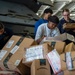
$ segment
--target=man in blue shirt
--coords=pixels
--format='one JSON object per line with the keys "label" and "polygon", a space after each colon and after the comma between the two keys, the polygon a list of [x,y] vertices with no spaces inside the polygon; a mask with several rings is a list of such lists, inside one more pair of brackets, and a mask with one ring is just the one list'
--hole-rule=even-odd
{"label": "man in blue shirt", "polygon": [[48,23],[48,17],[52,15],[53,13],[53,12],[50,8],[46,8],[48,9],[45,9],[41,19],[38,20],[35,24],[35,36],[36,34],[36,33],[38,26],[42,24],[43,23]]}
{"label": "man in blue shirt", "polygon": [[60,31],[60,33],[65,33],[65,32],[69,33],[73,35],[75,35],[75,34],[74,30],[67,31],[64,29],[63,28],[63,24],[66,23],[75,23],[75,21],[70,18],[70,13],[68,9],[64,9],[62,12],[63,17],[59,22],[58,27]]}

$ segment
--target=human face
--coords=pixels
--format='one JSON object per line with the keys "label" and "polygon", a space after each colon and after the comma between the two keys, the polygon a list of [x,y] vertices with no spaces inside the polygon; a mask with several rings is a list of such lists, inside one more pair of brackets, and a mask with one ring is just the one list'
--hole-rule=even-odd
{"label": "human face", "polygon": [[64,10],[63,15],[64,19],[67,20],[69,19],[70,15],[70,13],[65,11]]}
{"label": "human face", "polygon": [[48,20],[48,16],[49,17],[53,14],[49,13],[45,13],[44,15],[44,19]]}
{"label": "human face", "polygon": [[2,35],[4,33],[4,29],[3,27],[0,31],[0,35]]}
{"label": "human face", "polygon": [[53,29],[58,25],[54,23],[49,21],[48,23],[48,27],[49,29]]}

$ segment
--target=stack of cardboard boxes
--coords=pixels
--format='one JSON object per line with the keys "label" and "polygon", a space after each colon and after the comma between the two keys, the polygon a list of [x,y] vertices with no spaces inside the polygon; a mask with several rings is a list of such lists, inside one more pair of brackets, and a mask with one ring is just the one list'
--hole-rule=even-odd
{"label": "stack of cardboard boxes", "polygon": [[0,67],[4,70],[13,70],[18,72],[23,75],[29,75],[30,71],[30,70],[27,66],[22,63],[23,56],[25,52],[24,49],[25,48],[27,48],[31,46],[32,45],[36,45],[36,44],[33,39],[21,37],[22,36],[14,36],[16,35],[12,36],[5,46],[3,48],[0,53]]}
{"label": "stack of cardboard boxes", "polygon": [[[52,40],[51,41],[48,37],[48,40],[44,40],[43,44],[38,45],[34,40],[34,39],[24,37],[20,36],[13,35],[6,44],[0,52],[0,67],[3,71],[14,72],[12,71],[20,73],[22,75],[50,75],[54,74],[57,75],[55,74],[59,75],[74,75],[75,73],[75,71],[71,71],[69,70],[74,70],[75,68],[75,46],[73,42],[67,45],[65,44],[67,43],[63,42],[64,37],[63,39],[62,37],[62,35],[66,36],[65,39],[66,40],[68,38],[73,41],[74,39],[75,38],[71,36],[70,38],[68,37],[69,35],[65,33],[65,34],[60,35],[59,37],[58,36],[56,37]],[[63,74],[59,73],[61,74],[58,73],[61,72],[62,70]],[[54,73],[53,74],[51,70],[52,69]],[[61,38],[59,38],[60,37],[61,35]],[[59,41],[57,40],[60,39]],[[49,67],[51,66],[51,68]]]}
{"label": "stack of cardboard boxes", "polygon": [[75,73],[75,47],[74,43],[69,43],[71,44],[66,45],[64,53],[60,55],[61,67],[61,69],[64,73],[64,75],[74,75]]}

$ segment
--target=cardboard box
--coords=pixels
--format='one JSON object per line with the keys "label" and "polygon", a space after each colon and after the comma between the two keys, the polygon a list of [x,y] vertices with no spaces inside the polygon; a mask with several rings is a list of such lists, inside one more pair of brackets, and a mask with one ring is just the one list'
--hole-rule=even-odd
{"label": "cardboard box", "polygon": [[71,52],[64,53],[60,55],[61,63],[61,69],[64,70],[75,70],[75,51]]}
{"label": "cardboard box", "polygon": [[75,23],[65,23],[63,26],[64,29],[75,29]]}
{"label": "cardboard box", "polygon": [[18,72],[12,71],[0,71],[0,75],[20,75]]}
{"label": "cardboard box", "polygon": [[[29,57],[26,58],[26,56],[23,58],[23,63],[30,67],[32,63],[32,62],[34,59],[43,59],[46,58],[47,53],[50,52],[52,50],[52,47],[47,44],[46,42],[45,44],[37,45],[37,46],[33,46],[29,48],[26,51],[29,50],[28,53],[27,52],[25,52],[25,55],[27,55],[28,54]],[[27,59],[29,58],[30,60]],[[27,53],[27,54],[26,53]],[[28,60],[28,61],[27,60]]]}
{"label": "cardboard box", "polygon": [[[30,72],[29,71],[28,67],[22,63],[22,60],[24,56],[25,51],[24,48],[27,48],[33,45],[36,45],[36,42],[33,40],[35,39],[25,38],[23,40],[17,48],[17,50],[15,49],[11,50],[12,55],[13,54],[7,63],[7,64],[9,68],[9,69],[18,71],[20,73],[23,75],[29,75]],[[16,52],[15,53],[15,51],[16,51]]]}
{"label": "cardboard box", "polygon": [[32,62],[31,69],[31,75],[51,75],[50,68],[50,66],[47,60],[45,59],[37,59],[39,60],[35,60]]}
{"label": "cardboard box", "polygon": [[54,49],[56,49],[59,54],[62,54],[64,51],[66,44],[65,42],[59,41],[54,41],[52,42],[48,42],[49,45]]}
{"label": "cardboard box", "polygon": [[73,42],[71,44],[70,42],[67,46],[66,44],[65,51],[63,52],[68,52],[75,51],[75,46]]}
{"label": "cardboard box", "polygon": [[72,71],[66,70],[64,71],[63,71],[57,74],[58,75],[75,75],[75,70]]}
{"label": "cardboard box", "polygon": [[45,37],[42,41],[42,43],[47,42],[48,42],[51,41],[49,42],[54,41],[71,41],[75,42],[75,39],[73,35],[67,33],[63,33],[63,34],[58,35],[60,36],[50,37]]}
{"label": "cardboard box", "polygon": [[54,73],[55,74],[59,73],[60,71],[61,73],[61,68],[60,57],[57,51],[56,50],[55,48],[53,51],[52,49],[52,51],[48,53],[46,57],[47,57],[48,61],[51,66]]}
{"label": "cardboard box", "polygon": [[31,46],[31,45],[35,45],[37,43],[33,40],[35,39],[25,38],[24,37],[20,38],[20,39],[17,43],[10,51],[4,59],[3,61],[4,61],[5,68],[12,70],[14,70],[22,74],[23,75],[29,75],[30,71],[29,73],[30,70],[27,66],[22,63],[22,59],[24,54],[25,53],[24,48],[27,48]]}
{"label": "cardboard box", "polygon": [[5,59],[8,55],[9,53],[18,41],[18,40],[22,37],[18,36],[13,35],[6,44],[3,48],[0,53],[0,67],[3,69],[7,69],[5,68],[3,63]]}
{"label": "cardboard box", "polygon": [[74,71],[70,71],[66,70],[64,71],[64,75],[75,75],[75,69]]}

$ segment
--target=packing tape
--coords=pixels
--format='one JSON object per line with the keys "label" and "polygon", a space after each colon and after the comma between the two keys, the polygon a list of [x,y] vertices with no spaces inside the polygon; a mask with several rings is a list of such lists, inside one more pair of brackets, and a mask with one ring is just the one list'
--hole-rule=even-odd
{"label": "packing tape", "polygon": [[[9,69],[8,65],[7,64],[7,63],[13,54],[11,53],[10,52],[3,62],[4,65],[6,69],[7,67]],[[24,38],[25,37],[21,37],[17,43],[16,44],[18,47],[20,45]],[[15,46],[14,45],[14,47],[15,47]]]}

